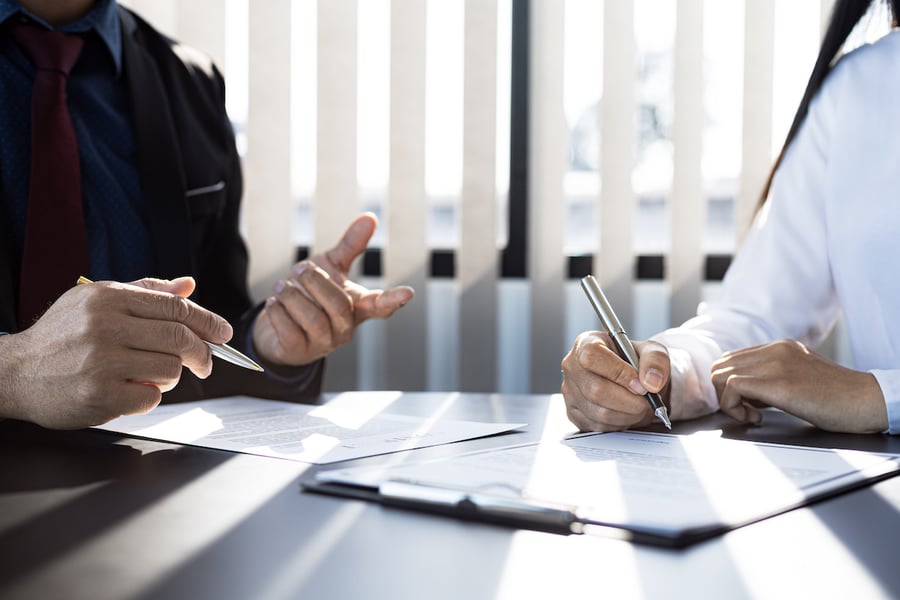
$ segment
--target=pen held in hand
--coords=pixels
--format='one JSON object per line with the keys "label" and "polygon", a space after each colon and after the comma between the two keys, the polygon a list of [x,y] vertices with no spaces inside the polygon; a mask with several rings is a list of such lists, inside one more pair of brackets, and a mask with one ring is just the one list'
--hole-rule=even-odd
{"label": "pen held in hand", "polygon": [[[581,279],[581,285],[594,309],[614,343],[618,354],[634,368],[639,369],[638,355],[633,345],[596,280],[591,274]],[[647,392],[645,396],[654,412],[655,416],[669,429],[671,429],[671,422],[668,416],[667,410],[659,394],[654,392]]]}
{"label": "pen held in hand", "polygon": [[[261,366],[247,356],[231,347],[226,344],[218,344],[203,340],[210,348],[212,354],[235,365],[255,371],[262,372],[265,371]],[[92,283],[93,282],[89,279],[80,275],[76,283],[79,285]]]}

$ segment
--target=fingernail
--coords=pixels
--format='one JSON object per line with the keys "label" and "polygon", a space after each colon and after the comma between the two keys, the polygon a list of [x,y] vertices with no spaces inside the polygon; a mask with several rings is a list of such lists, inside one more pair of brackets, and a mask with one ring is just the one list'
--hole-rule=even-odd
{"label": "fingernail", "polygon": [[271,306],[276,302],[276,298],[273,296],[271,296],[266,299],[265,303],[265,307],[267,308]]}
{"label": "fingernail", "polygon": [[274,286],[274,290],[276,294],[280,293],[284,290],[286,283],[282,280],[278,280]]}
{"label": "fingernail", "polygon": [[634,393],[639,395],[643,395],[647,393],[647,391],[637,378],[630,380],[628,387]]}
{"label": "fingernail", "polygon": [[308,269],[309,263],[305,261],[294,264],[293,271],[295,275],[300,275]]}
{"label": "fingernail", "polygon": [[661,372],[658,369],[650,368],[646,374],[644,380],[646,387],[656,390],[660,389],[663,384],[663,377]]}

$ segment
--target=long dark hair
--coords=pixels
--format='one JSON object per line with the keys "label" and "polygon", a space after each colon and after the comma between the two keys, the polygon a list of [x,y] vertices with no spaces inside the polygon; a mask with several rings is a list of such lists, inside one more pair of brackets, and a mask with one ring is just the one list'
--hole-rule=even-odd
{"label": "long dark hair", "polygon": [[897,26],[897,19],[900,14],[900,0],[837,0],[834,5],[829,23],[822,42],[816,62],[782,148],[770,171],[761,194],[758,205],[762,206],[768,196],[774,175],[781,162],[785,152],[791,143],[807,115],[809,104],[821,87],[846,41],[857,25],[873,6],[880,2],[888,2],[890,6],[893,26]]}

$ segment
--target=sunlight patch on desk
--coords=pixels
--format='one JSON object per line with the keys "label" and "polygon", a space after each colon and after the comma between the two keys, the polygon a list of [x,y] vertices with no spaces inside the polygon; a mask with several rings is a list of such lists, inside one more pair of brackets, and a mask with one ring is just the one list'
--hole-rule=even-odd
{"label": "sunlight patch on desk", "polygon": [[[724,543],[737,575],[743,582],[742,595],[749,598],[804,598],[809,596],[810,582],[806,577],[797,577],[796,573],[816,573],[815,589],[828,589],[830,598],[886,598],[891,596],[840,538],[809,509],[804,508],[774,519],[766,520],[724,535]],[[788,527],[782,519],[789,519],[793,539],[784,539],[782,533]],[[844,577],[848,573],[854,573],[852,578]],[[778,544],[772,540],[782,540]]]}
{"label": "sunlight patch on desk", "polygon": [[[311,574],[315,573],[328,558],[336,544],[345,539],[348,533],[356,523],[366,506],[363,502],[343,502],[335,511],[333,516],[319,526],[316,534],[296,545],[297,551],[292,555],[282,557],[280,570],[270,576],[265,586],[255,592],[255,598],[288,598],[296,594],[296,590],[301,590]],[[348,576],[352,576],[353,565],[347,565]]]}
{"label": "sunlight patch on desk", "polygon": [[[818,586],[829,591],[830,597],[852,597],[861,598],[892,597],[891,591],[884,588],[876,572],[871,571],[864,558],[852,549],[828,520],[820,518],[814,508],[803,508],[757,523],[752,527],[740,529],[725,536],[725,541],[741,578],[754,597],[801,597],[808,594],[808,581],[790,576],[798,572],[816,572]],[[888,473],[896,469],[897,458],[889,455],[848,450],[807,448],[808,453],[826,453],[831,459],[827,473],[829,479],[851,478],[855,474],[865,473],[871,476]],[[816,476],[805,477],[801,468],[799,475],[792,472],[787,475],[798,482],[797,486],[804,494],[817,486]],[[770,543],[788,523],[795,533],[792,539],[776,545]],[[877,495],[890,505],[890,500],[881,494],[877,487],[869,487],[864,493]],[[798,544],[793,540],[802,540],[803,552],[798,552]],[[772,451],[771,447],[760,444],[762,452]],[[844,577],[849,572],[855,573],[852,578]],[[765,561],[759,561],[759,555],[765,555]]]}
{"label": "sunlight patch on desk", "polygon": [[[606,520],[617,523],[630,522],[630,508],[628,503],[619,461],[607,455],[589,456],[590,450],[557,443],[546,443],[537,446],[530,472],[522,492],[525,497],[552,502],[562,503],[575,507],[594,507],[601,510]],[[570,465],[571,469],[560,469],[558,465]]]}
{"label": "sunlight patch on desk", "polygon": [[[797,482],[815,475],[798,467],[790,473],[778,466],[766,456],[764,446],[738,443],[702,432],[693,435],[680,437],[680,444],[684,457],[690,464],[693,472],[704,492],[704,501],[725,523],[740,523],[752,515],[760,513],[760,494],[772,499],[768,503],[774,511],[777,507],[803,502],[805,495]],[[765,482],[765,489],[758,488],[758,482]]]}
{"label": "sunlight patch on desk", "polygon": [[[33,578],[40,577],[43,585],[51,584],[61,589],[65,582],[78,574],[97,573],[99,568],[108,573],[127,572],[130,577],[105,577],[97,581],[97,597],[122,598],[138,597],[157,586],[173,573],[202,553],[241,524],[286,487],[294,487],[298,478],[309,466],[299,463],[265,460],[253,456],[235,455],[224,463],[183,485],[165,497],[133,514],[84,544],[73,548],[21,582],[22,590],[34,585]],[[123,563],[132,560],[130,550],[137,541],[152,548],[166,548],[165,552],[142,554],[140,569],[126,568]],[[95,562],[98,556],[108,557],[108,562],[100,566]]]}
{"label": "sunlight patch on desk", "polygon": [[[550,397],[550,403],[547,410],[544,415],[544,420],[540,425],[541,437],[541,441],[548,442],[555,442],[567,436],[577,432],[577,427],[570,421],[566,415],[564,407],[565,403],[562,394],[557,393]],[[531,423],[528,428],[535,430],[538,423]],[[554,405],[558,405],[560,409],[553,409]]]}
{"label": "sunlight patch on desk", "polygon": [[448,393],[446,398],[441,403],[426,419],[416,431],[416,435],[424,435],[435,427],[436,424],[446,413],[460,397],[459,393],[453,392],[455,393]]}
{"label": "sunlight patch on desk", "polygon": [[[596,597],[611,598],[642,598],[642,576],[635,546],[628,543],[587,538],[559,536],[531,531],[518,531],[512,535],[506,559],[498,579],[497,590],[493,597],[497,600],[518,600],[528,598],[584,598],[585,582],[595,585]],[[555,573],[551,578],[547,573]]]}
{"label": "sunlight patch on desk", "polygon": [[[579,506],[595,505],[598,498],[602,498],[604,512],[614,520],[624,522],[628,520],[628,508],[625,498],[618,464],[613,460],[607,458],[592,460],[584,455],[585,451],[560,442],[573,434],[575,427],[567,418],[560,419],[560,415],[565,415],[565,410],[548,410],[542,423],[540,443],[536,446],[529,472],[524,481],[520,493],[530,498]],[[551,402],[564,403],[561,393],[551,396]],[[559,469],[557,465],[577,465],[577,470]]]}

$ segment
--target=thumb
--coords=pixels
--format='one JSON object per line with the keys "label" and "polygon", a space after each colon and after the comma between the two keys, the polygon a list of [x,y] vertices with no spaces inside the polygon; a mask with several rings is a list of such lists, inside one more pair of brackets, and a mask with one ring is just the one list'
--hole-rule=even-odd
{"label": "thumb", "polygon": [[151,278],[144,278],[131,282],[131,284],[149,290],[165,292],[187,298],[195,291],[196,283],[193,277],[185,276],[170,280]]}
{"label": "thumb", "polygon": [[326,258],[344,274],[348,273],[352,263],[365,249],[375,231],[378,222],[376,216],[371,213],[363,213],[352,222],[345,231],[340,241],[333,247],[325,253]]}
{"label": "thumb", "polygon": [[649,392],[660,392],[669,380],[671,366],[667,348],[658,342],[651,340],[643,342],[636,342],[635,347],[639,354],[639,378],[641,383]]}

